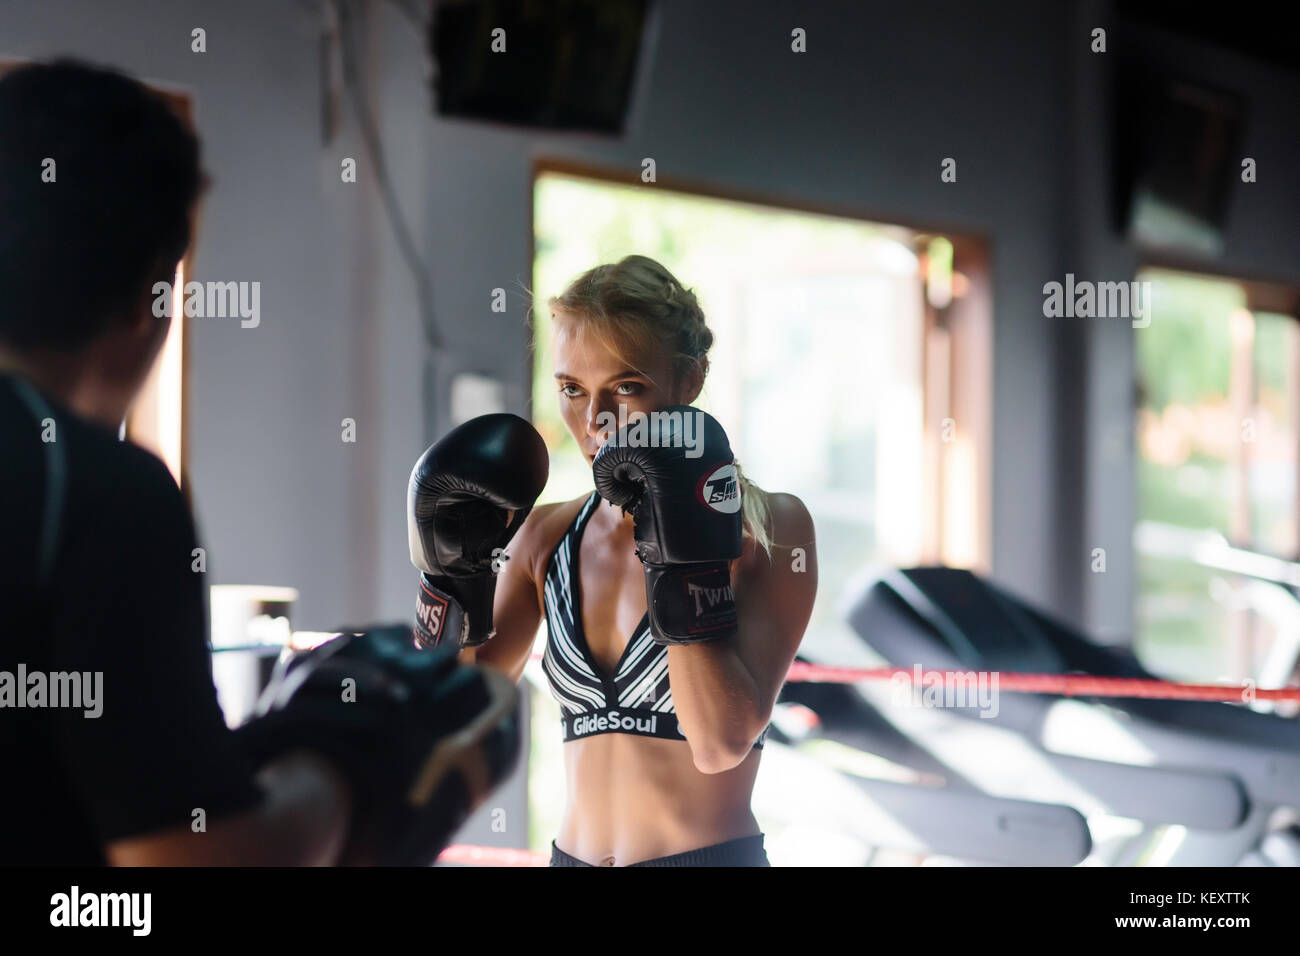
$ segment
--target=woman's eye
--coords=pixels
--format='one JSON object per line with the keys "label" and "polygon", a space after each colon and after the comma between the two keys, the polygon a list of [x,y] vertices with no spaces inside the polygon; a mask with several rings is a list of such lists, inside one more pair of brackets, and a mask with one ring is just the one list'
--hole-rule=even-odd
{"label": "woman's eye", "polygon": [[561,394],[569,398],[576,398],[580,392],[577,386],[571,383],[566,383],[560,387]]}
{"label": "woman's eye", "polygon": [[631,396],[639,394],[642,390],[642,386],[638,383],[627,382],[618,384],[616,390],[620,395]]}

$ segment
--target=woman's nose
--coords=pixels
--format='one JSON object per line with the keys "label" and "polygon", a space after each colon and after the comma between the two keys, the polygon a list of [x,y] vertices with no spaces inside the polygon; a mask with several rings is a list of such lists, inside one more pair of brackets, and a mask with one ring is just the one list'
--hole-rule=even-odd
{"label": "woman's nose", "polygon": [[598,401],[594,400],[589,403],[586,422],[586,430],[589,437],[601,442],[609,435],[612,430],[609,425],[617,421],[617,413],[615,409],[606,406]]}

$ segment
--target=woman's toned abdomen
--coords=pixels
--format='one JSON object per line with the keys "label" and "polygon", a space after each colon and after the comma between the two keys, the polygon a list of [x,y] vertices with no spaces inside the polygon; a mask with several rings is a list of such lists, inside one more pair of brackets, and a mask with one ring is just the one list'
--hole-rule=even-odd
{"label": "woman's toned abdomen", "polygon": [[673,854],[760,832],[750,809],[751,794],[760,756],[756,749],[735,769],[717,774],[703,774],[695,768],[687,743],[621,734],[606,734],[564,743],[567,786],[566,810],[556,842],[563,851],[593,864],[622,865]]}

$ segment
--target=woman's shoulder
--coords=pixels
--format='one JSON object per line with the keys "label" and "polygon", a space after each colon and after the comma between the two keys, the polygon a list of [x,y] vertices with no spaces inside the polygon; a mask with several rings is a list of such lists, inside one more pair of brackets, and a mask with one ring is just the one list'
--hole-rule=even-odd
{"label": "woman's shoulder", "polygon": [[576,516],[591,495],[587,494],[569,501],[549,503],[535,506],[511,543],[510,552],[520,560],[524,560],[537,573],[538,568],[545,563]]}
{"label": "woman's shoulder", "polygon": [[764,491],[763,521],[767,542],[765,548],[746,527],[741,556],[732,566],[743,579],[752,581],[763,580],[775,565],[784,565],[793,557],[800,558],[795,549],[802,549],[804,561],[815,552],[815,530],[813,520],[806,506],[798,496],[788,493]]}
{"label": "woman's shoulder", "polygon": [[796,495],[783,492],[764,492],[767,505],[767,522],[769,535],[774,547],[790,548],[797,547],[806,547],[812,544],[815,530],[812,517],[803,501]]}
{"label": "woman's shoulder", "polygon": [[567,501],[549,503],[535,506],[525,524],[525,528],[530,522],[536,526],[548,526],[561,521],[567,523],[572,520],[589,500],[593,493],[589,492]]}

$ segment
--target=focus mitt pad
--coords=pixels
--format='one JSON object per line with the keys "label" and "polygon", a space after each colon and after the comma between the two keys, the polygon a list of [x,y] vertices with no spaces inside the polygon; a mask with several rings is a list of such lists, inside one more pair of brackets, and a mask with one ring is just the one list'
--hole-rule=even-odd
{"label": "focus mitt pad", "polygon": [[316,648],[281,659],[259,701],[255,717],[234,732],[259,766],[293,749],[313,750],[333,762],[352,784],[353,814],[345,857],[385,865],[430,865],[468,816],[514,768],[521,744],[516,686],[496,671],[458,663],[455,649],[417,650],[410,627],[392,626],[337,637]]}

